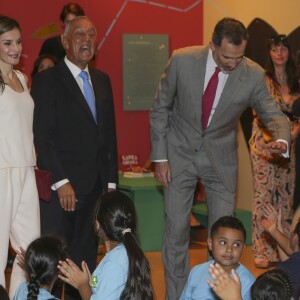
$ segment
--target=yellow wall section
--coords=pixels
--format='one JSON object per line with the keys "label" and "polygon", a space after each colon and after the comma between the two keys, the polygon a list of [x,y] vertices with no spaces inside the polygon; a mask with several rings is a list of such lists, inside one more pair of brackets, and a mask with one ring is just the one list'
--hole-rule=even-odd
{"label": "yellow wall section", "polygon": [[[260,18],[267,22],[279,33],[287,34],[287,35],[300,25],[300,19],[299,15],[300,7],[300,0],[248,0],[204,0],[204,28],[203,43],[206,44],[210,41],[212,32],[216,23],[224,17],[232,17],[238,19],[243,22],[246,27],[256,18]],[[238,134],[239,152],[238,184],[237,191],[237,202],[236,206],[243,209],[252,210],[253,204],[253,188],[251,164],[246,144],[240,129]]]}
{"label": "yellow wall section", "polygon": [[253,19],[258,17],[266,21],[279,33],[289,34],[297,27],[300,25],[300,19],[299,15],[300,7],[300,0],[247,0],[204,0],[204,36],[203,40],[205,44],[210,41],[212,32],[216,23],[225,16],[236,18],[243,22],[246,27],[250,24]]}

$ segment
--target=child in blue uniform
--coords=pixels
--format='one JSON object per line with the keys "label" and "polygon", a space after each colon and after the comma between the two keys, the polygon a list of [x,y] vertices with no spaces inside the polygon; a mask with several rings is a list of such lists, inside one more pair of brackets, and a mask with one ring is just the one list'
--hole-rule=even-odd
{"label": "child in blue uniform", "polygon": [[19,260],[26,272],[27,281],[20,284],[17,289],[15,294],[13,300],[28,300],[26,299],[35,300],[60,300],[51,294],[52,287],[58,278],[59,271],[57,268],[59,261],[64,260],[68,257],[67,245],[62,239],[52,236],[44,236],[33,241],[28,247],[24,257],[24,252],[18,252]]}
{"label": "child in blue uniform", "polygon": [[239,275],[241,283],[243,300],[251,299],[250,294],[250,290],[252,283],[256,280],[252,273],[241,264],[238,263],[245,245],[246,235],[245,229],[241,221],[234,217],[230,216],[220,217],[213,225],[207,242],[209,249],[212,253],[214,260],[195,266],[191,271],[189,277],[182,294],[179,300],[206,299],[219,299],[207,282],[212,282],[213,280],[209,271],[211,265],[217,263],[229,274],[234,270]]}
{"label": "child in blue uniform", "polygon": [[133,299],[153,300],[154,299],[150,275],[150,268],[147,260],[136,239],[135,233],[136,229],[136,214],[134,205],[129,197],[118,191],[112,191],[101,196],[97,204],[95,214],[95,229],[97,234],[104,242],[107,253],[91,276],[86,263],[82,262],[82,270],[70,259],[60,262],[59,267],[62,274],[59,278],[78,289],[82,299],[100,300]]}
{"label": "child in blue uniform", "polygon": [[[278,269],[273,269],[261,274],[255,281],[251,287],[251,299],[255,300],[276,299],[285,300],[300,299],[292,297],[293,286],[288,274],[282,270]],[[237,274],[233,269],[232,272],[233,277],[230,277],[223,269],[220,265],[216,264],[211,266],[209,271],[214,281],[208,283],[221,300],[243,300],[241,293],[241,283]]]}

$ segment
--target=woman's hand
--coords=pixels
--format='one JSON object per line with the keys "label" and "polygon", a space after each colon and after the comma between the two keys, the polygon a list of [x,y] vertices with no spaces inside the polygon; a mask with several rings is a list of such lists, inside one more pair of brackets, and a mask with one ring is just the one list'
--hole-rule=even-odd
{"label": "woman's hand", "polygon": [[25,270],[25,251],[21,246],[20,248],[17,252],[16,250],[17,255],[16,258],[17,259],[17,263],[21,268],[21,269]]}
{"label": "woman's hand", "polygon": [[264,218],[261,223],[265,230],[271,233],[272,232],[277,229],[278,230],[283,233],[282,223],[281,222],[282,218],[281,209],[277,212],[275,208],[270,203],[266,203],[263,207],[262,205],[263,216]]}

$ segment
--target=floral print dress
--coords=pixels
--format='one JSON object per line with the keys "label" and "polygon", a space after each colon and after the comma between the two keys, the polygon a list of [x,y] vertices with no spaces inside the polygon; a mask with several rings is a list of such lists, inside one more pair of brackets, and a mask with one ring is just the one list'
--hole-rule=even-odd
{"label": "floral print dress", "polygon": [[[252,218],[252,245],[255,258],[261,258],[270,262],[274,262],[278,261],[278,255],[275,241],[272,238],[264,229],[261,223],[263,213],[261,207],[266,203],[271,203],[277,211],[281,210],[282,220],[282,225],[285,235],[290,236],[290,224],[291,218],[295,184],[295,145],[292,141],[289,158],[284,158],[277,154],[271,154],[268,149],[262,149],[259,144],[271,141],[272,138],[258,117],[255,115],[252,127],[252,135],[249,141],[253,175],[254,191],[254,206]],[[270,78],[266,76],[266,81],[271,94],[276,100],[282,111],[286,114],[292,125],[293,121],[291,118],[291,106],[293,101],[288,105],[285,104],[282,96]],[[297,95],[291,95],[292,98],[296,99]]]}

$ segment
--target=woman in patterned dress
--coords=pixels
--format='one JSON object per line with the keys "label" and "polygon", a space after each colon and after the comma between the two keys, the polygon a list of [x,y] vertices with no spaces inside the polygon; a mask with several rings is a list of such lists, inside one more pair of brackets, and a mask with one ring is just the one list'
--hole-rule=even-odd
{"label": "woman in patterned dress", "polygon": [[299,95],[300,90],[299,83],[299,79],[296,75],[296,70],[289,44],[285,35],[277,35],[270,38],[267,45],[268,49],[268,57],[266,71],[266,81],[270,92],[277,102],[283,113],[285,113],[290,122],[291,126],[292,143],[290,146],[289,158],[285,158],[279,155],[272,154],[266,149],[261,148],[260,144],[272,140],[271,136],[254,112],[254,119],[252,129],[252,135],[249,141],[253,173],[254,189],[254,206],[253,213],[252,244],[256,266],[262,268],[268,268],[271,263],[278,261],[281,251],[277,248],[276,244],[264,229],[261,223],[263,216],[262,208],[266,203],[270,203],[274,206],[276,210],[281,212],[282,218],[282,227],[285,233],[289,236],[289,230],[292,211],[293,199],[295,183],[295,140],[299,134],[300,130],[300,124],[297,118],[294,118],[291,112],[291,108],[294,101]]}

